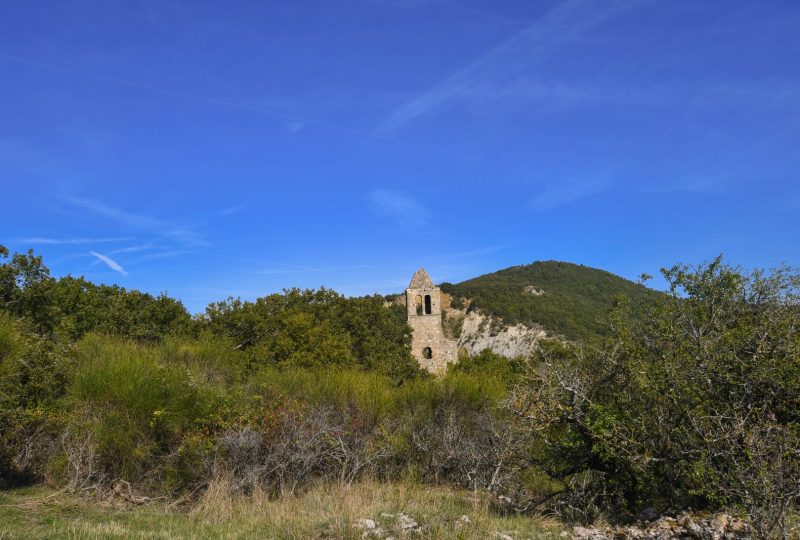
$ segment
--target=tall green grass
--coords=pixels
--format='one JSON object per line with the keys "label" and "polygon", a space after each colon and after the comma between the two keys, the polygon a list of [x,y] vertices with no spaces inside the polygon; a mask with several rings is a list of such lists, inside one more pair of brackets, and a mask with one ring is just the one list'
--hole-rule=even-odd
{"label": "tall green grass", "polygon": [[[211,482],[228,461],[231,441],[239,434],[257,446],[235,450],[247,453],[255,468],[265,458],[263,454],[279,437],[288,437],[285,444],[298,444],[293,438],[304,429],[332,429],[323,439],[324,443],[346,447],[347,459],[366,459],[372,449],[380,449],[381,460],[370,459],[373,474],[379,469],[384,477],[413,469],[425,477],[428,458],[417,454],[413,432],[436,438],[443,418],[452,417],[463,423],[462,431],[467,434],[505,394],[504,379],[454,371],[440,378],[416,377],[400,384],[390,376],[358,367],[257,367],[225,339],[206,336],[195,339],[168,338],[158,344],[143,344],[120,338],[89,334],[75,344],[73,365],[60,406],[64,414],[59,431],[66,436],[57,444],[49,475],[77,485],[112,485],[120,479],[151,493],[188,493]],[[309,465],[312,476],[328,477],[337,466],[328,461]],[[325,418],[326,428],[312,422],[313,417]]]}
{"label": "tall green grass", "polygon": [[224,387],[211,382],[204,372],[192,363],[168,361],[170,349],[152,345],[142,345],[121,339],[89,335],[78,343],[76,351],[77,368],[68,389],[65,404],[72,413],[72,431],[77,438],[89,438],[94,446],[98,466],[106,475],[132,482],[141,482],[146,476],[157,482],[174,476],[175,456],[179,456],[184,439],[211,423],[224,394]]}

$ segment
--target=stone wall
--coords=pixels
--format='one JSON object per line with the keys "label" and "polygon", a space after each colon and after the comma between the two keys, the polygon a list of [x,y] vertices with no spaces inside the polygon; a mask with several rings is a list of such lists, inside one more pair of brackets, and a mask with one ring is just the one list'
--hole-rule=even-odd
{"label": "stone wall", "polygon": [[[443,372],[446,368],[447,364],[456,361],[458,349],[455,341],[448,339],[445,335],[442,327],[441,304],[441,294],[439,288],[434,286],[424,269],[420,269],[414,276],[409,287],[406,291],[406,300],[408,323],[412,330],[412,353],[423,368],[431,372],[438,373]],[[430,313],[426,313],[425,296],[430,296]],[[421,302],[422,308],[422,314],[418,314],[418,297]]]}

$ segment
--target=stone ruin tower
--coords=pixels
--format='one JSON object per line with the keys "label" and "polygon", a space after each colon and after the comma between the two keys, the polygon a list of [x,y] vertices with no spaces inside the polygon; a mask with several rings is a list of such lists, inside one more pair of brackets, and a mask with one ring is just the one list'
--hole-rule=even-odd
{"label": "stone ruin tower", "polygon": [[406,300],[408,324],[412,329],[412,353],[422,367],[431,372],[437,373],[444,372],[448,363],[457,361],[457,344],[444,335],[442,324],[440,298],[440,289],[434,285],[430,277],[424,269],[420,268],[414,275],[406,291]]}

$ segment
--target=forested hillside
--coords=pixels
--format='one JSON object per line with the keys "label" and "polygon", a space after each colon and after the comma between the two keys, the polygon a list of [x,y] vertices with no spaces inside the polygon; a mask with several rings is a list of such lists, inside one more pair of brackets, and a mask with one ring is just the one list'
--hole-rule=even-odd
{"label": "forested hillside", "polygon": [[641,315],[656,302],[660,295],[655,291],[605,271],[571,263],[552,261],[541,261],[526,265],[511,267],[455,284],[441,283],[441,289],[453,297],[456,306],[462,304],[464,299],[471,301],[471,307],[479,309],[487,314],[499,317],[507,324],[541,325],[551,334],[573,339],[585,338],[606,332],[603,321],[613,306],[615,297],[622,295],[628,299],[634,315]]}

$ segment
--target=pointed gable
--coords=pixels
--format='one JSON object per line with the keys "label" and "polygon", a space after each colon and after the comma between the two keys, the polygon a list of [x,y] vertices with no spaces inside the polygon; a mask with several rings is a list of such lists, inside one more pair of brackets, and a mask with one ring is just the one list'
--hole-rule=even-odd
{"label": "pointed gable", "polygon": [[433,288],[434,285],[430,277],[423,267],[415,272],[409,285],[409,289],[416,289]]}

